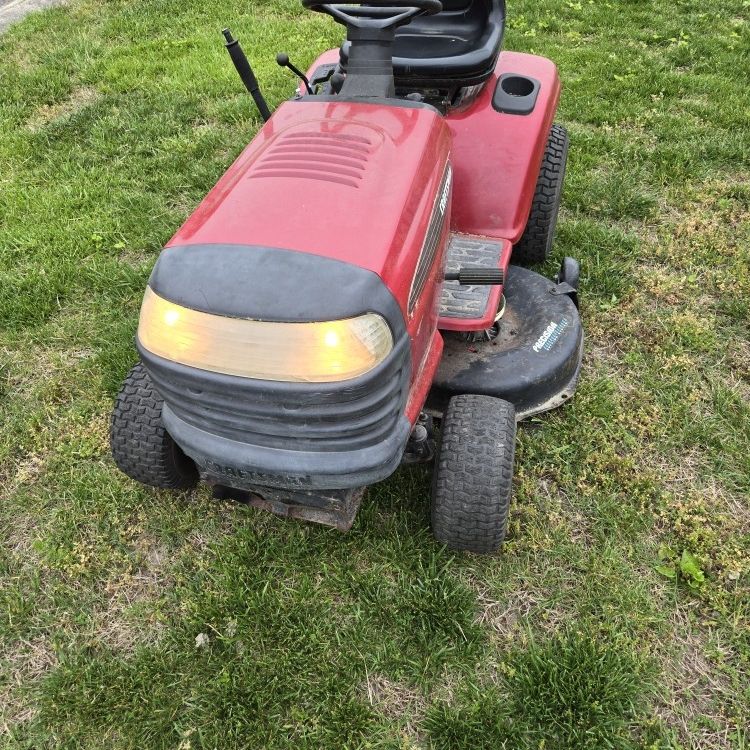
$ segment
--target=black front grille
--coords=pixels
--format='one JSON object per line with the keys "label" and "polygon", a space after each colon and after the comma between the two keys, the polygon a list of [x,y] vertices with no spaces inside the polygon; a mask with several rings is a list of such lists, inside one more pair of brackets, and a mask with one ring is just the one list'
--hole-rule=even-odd
{"label": "black front grille", "polygon": [[381,442],[394,430],[405,407],[409,378],[408,337],[403,337],[386,360],[371,372],[352,380],[335,383],[281,383],[213,373],[167,361],[142,350],[144,363],[157,389],[176,416],[194,427],[219,436],[257,446],[290,450],[338,451],[365,448]]}

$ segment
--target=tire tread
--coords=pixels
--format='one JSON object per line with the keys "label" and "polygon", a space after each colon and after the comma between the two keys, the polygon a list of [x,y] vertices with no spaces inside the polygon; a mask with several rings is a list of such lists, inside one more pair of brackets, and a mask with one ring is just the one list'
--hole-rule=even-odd
{"label": "tire tread", "polygon": [[134,480],[150,486],[169,489],[187,489],[196,485],[198,478],[198,471],[192,460],[185,455],[166,430],[162,420],[163,401],[155,389],[149,376],[141,362],[131,369],[116,398],[110,424],[110,446],[115,463],[121,471]]}
{"label": "tire tread", "polygon": [[432,527],[435,538],[453,549],[482,553],[492,553],[500,548],[506,532],[512,485],[516,431],[515,410],[512,404],[491,396],[468,395],[453,396],[444,415],[440,443],[434,472],[432,510]]}
{"label": "tire tread", "polygon": [[556,225],[565,173],[569,140],[567,131],[562,125],[554,124],[550,131],[542,162],[529,217],[524,233],[513,249],[513,260],[525,264],[541,263],[550,255]]}

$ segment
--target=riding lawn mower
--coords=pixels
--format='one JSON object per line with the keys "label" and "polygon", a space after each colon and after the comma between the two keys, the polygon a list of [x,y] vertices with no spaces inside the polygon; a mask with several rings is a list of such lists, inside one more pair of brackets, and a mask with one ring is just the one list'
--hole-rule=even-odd
{"label": "riding lawn mower", "polygon": [[553,280],[525,267],[550,256],[569,146],[566,131],[554,122],[561,87],[555,64],[539,56],[501,51],[505,19],[505,0],[379,0],[343,4],[301,0],[306,9],[327,14],[347,29],[342,47],[322,54],[305,75],[281,53],[276,62],[292,70],[300,81],[293,97],[271,113],[246,57],[228,29],[223,32],[230,57],[267,122],[161,252],[146,288],[136,337],[140,361],[129,373],[116,400],[111,425],[111,446],[116,465],[131,478],[155,487],[185,489],[205,480],[219,497],[233,498],[288,516],[350,529],[367,486],[386,479],[402,464],[434,461],[431,512],[433,535],[450,548],[478,553],[496,552],[505,537],[512,484],[516,422],[563,404],[575,393],[584,341],[578,310],[578,263],[566,257]]}

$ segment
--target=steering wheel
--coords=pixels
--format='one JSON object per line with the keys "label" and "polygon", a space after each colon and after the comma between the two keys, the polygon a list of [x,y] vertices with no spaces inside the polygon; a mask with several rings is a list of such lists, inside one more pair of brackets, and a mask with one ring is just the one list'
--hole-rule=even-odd
{"label": "steering wheel", "polygon": [[302,0],[302,5],[311,10],[328,14],[338,22],[346,26],[363,29],[368,28],[389,29],[406,24],[414,17],[422,15],[431,15],[442,11],[442,2],[438,0],[368,0],[366,4],[338,3],[322,3],[315,0]]}

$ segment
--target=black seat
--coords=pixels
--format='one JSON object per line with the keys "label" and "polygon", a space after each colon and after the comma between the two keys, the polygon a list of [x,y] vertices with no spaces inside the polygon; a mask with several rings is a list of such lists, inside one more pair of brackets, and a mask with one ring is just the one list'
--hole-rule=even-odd
{"label": "black seat", "polygon": [[[500,52],[503,37],[505,17],[505,0],[442,0],[443,10],[435,15],[418,17],[396,31],[393,60],[394,73],[397,89],[413,87],[457,88],[482,83],[492,74]],[[348,42],[341,47],[341,62],[345,68],[348,55]]]}

